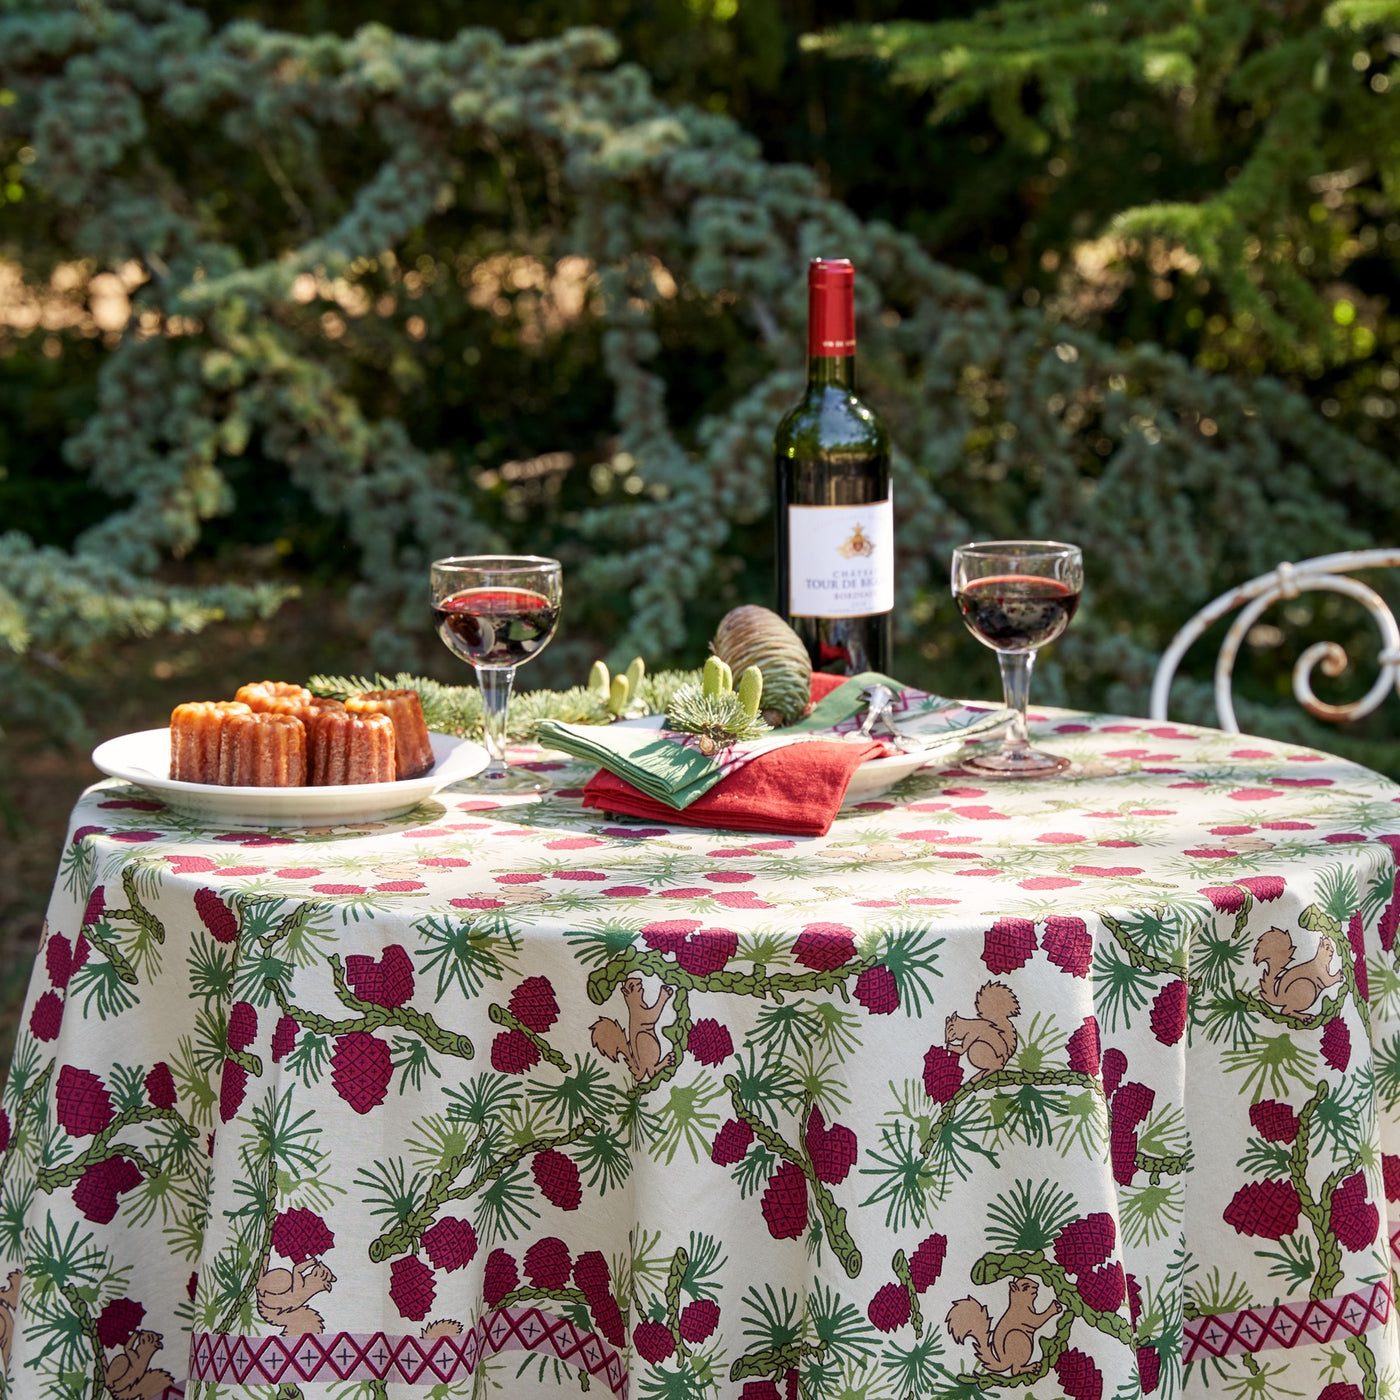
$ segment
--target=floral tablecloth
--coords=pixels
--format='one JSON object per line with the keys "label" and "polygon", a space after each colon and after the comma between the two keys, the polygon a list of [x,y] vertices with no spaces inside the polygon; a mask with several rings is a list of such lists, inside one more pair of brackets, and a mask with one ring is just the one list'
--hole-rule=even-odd
{"label": "floral tablecloth", "polygon": [[13,1396],[549,1396],[577,1391],[637,1397],[1062,1397],[1207,1396],[1360,1400],[1400,1389],[1386,1200],[1400,1198],[1400,971],[1395,954],[1400,790],[1333,757],[1211,731],[1057,712],[1038,729],[1078,766],[1054,783],[982,787],[956,771],[926,772],[840,818],[827,838],[795,840],[623,823],[581,809],[582,769],[555,764],[547,796],[500,808],[450,792],[403,820],[338,829],[199,831],[132,788],[100,783],[76,807],[0,1116],[0,1344]]}

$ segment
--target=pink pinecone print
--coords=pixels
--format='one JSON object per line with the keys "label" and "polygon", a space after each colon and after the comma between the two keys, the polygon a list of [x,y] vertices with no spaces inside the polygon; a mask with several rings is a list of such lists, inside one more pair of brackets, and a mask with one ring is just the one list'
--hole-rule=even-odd
{"label": "pink pinecone print", "polygon": [[523,1032],[517,1029],[501,1031],[493,1040],[490,1058],[492,1067],[501,1073],[514,1074],[523,1074],[538,1064],[541,1058],[541,1052]]}
{"label": "pink pinecone print", "polygon": [[111,1123],[113,1116],[111,1098],[103,1082],[96,1074],[65,1064],[60,1070],[55,1093],[56,1115],[60,1124],[69,1135],[77,1137],[93,1135],[102,1131]]}
{"label": "pink pinecone print", "polygon": [[174,1108],[177,1100],[176,1089],[172,1072],[166,1062],[157,1062],[144,1077],[144,1085],[148,1099],[154,1107],[169,1110]]}
{"label": "pink pinecone print", "polygon": [[1333,1193],[1330,1210],[1330,1225],[1339,1242],[1348,1252],[1358,1252],[1373,1244],[1379,1229],[1380,1219],[1377,1207],[1366,1199],[1366,1188],[1363,1175],[1359,1170],[1343,1180]]}
{"label": "pink pinecone print", "polygon": [[1150,1024],[1154,1035],[1159,1042],[1169,1046],[1178,1043],[1185,1031],[1188,1007],[1188,990],[1186,982],[1178,977],[1163,985],[1155,997],[1150,1015]]}
{"label": "pink pinecone print", "polygon": [[685,1306],[680,1315],[680,1330],[682,1338],[688,1343],[694,1345],[704,1341],[713,1333],[720,1319],[720,1309],[717,1303],[709,1299],[699,1299]]}
{"label": "pink pinecone print", "polygon": [[566,1244],[556,1237],[547,1237],[532,1244],[526,1252],[523,1263],[525,1275],[534,1287],[544,1289],[562,1289],[567,1283],[573,1267],[573,1262]]}
{"label": "pink pinecone print", "polygon": [[483,1297],[488,1306],[495,1307],[508,1295],[518,1287],[519,1279],[516,1261],[512,1255],[501,1249],[495,1249],[488,1255],[483,1278]]}
{"label": "pink pinecone print", "polygon": [[1400,925],[1400,874],[1397,874],[1393,888],[1393,896],[1382,913],[1378,926],[1379,940],[1384,951],[1389,952],[1393,950],[1397,929]]}
{"label": "pink pinecone print", "polygon": [[1136,1158],[1138,1143],[1136,1128],[1147,1116],[1155,1100],[1155,1091],[1139,1083],[1131,1082],[1121,1086],[1114,1095],[1110,1107],[1110,1151],[1115,1180],[1122,1185],[1130,1185],[1137,1169]]}
{"label": "pink pinecone print", "polygon": [[1031,919],[1005,916],[995,920],[992,928],[985,932],[982,959],[989,970],[995,974],[1006,973],[1024,966],[1036,948],[1035,923]]}
{"label": "pink pinecone print", "polygon": [[278,1063],[295,1049],[299,1026],[294,1018],[285,1015],[280,1017],[274,1030],[271,1045],[272,1062]]}
{"label": "pink pinecone print", "polygon": [[1142,1303],[1141,1288],[1134,1274],[1128,1273],[1126,1277],[1126,1285],[1131,1325],[1136,1328],[1142,1312]]}
{"label": "pink pinecone print", "polygon": [[77,1209],[90,1221],[101,1224],[110,1223],[116,1214],[119,1195],[133,1189],[143,1180],[142,1174],[134,1162],[122,1156],[116,1156],[96,1162],[86,1169],[74,1186],[72,1198]]}
{"label": "pink pinecone print", "polygon": [[703,977],[722,970],[737,950],[737,934],[731,930],[719,928],[696,929],[688,936],[677,954],[677,961],[682,969],[696,977]]}
{"label": "pink pinecone print", "polygon": [[674,1339],[670,1330],[663,1323],[648,1319],[639,1323],[633,1331],[633,1341],[638,1354],[650,1364],[658,1364],[671,1356],[675,1349]]}
{"label": "pink pinecone print", "polygon": [[337,1036],[331,1062],[331,1080],[336,1092],[357,1113],[366,1114],[383,1102],[386,1097],[392,1076],[390,1049],[385,1042],[366,1032],[349,1032]]}
{"label": "pink pinecone print", "polygon": [[574,1283],[583,1294],[598,1330],[615,1346],[622,1346],[625,1341],[625,1332],[620,1311],[611,1291],[609,1270],[604,1256],[598,1251],[588,1251],[578,1257],[574,1270]]}
{"label": "pink pinecone print", "polygon": [[233,943],[237,939],[238,926],[235,916],[212,889],[202,888],[196,892],[194,899],[196,910],[202,922],[216,941],[224,944]]}
{"label": "pink pinecone print", "polygon": [[809,1115],[805,1133],[805,1144],[817,1179],[827,1184],[838,1184],[843,1181],[856,1161],[858,1153],[856,1136],[847,1126],[836,1124],[826,1127],[821,1110],[814,1105]]}
{"label": "pink pinecone print", "polygon": [[409,955],[400,944],[386,946],[378,960],[365,955],[350,955],[345,962],[346,980],[356,997],[371,1004],[389,1008],[401,1007],[412,998],[414,991],[414,973]]}
{"label": "pink pinecone print", "polygon": [[1054,1367],[1059,1383],[1069,1400],[1101,1400],[1103,1388],[1102,1374],[1090,1357],[1078,1349],[1071,1349],[1063,1353],[1055,1363]]}
{"label": "pink pinecone print", "polygon": [[31,1034],[40,1042],[50,1042],[58,1036],[64,1013],[64,1001],[58,994],[52,991],[45,991],[36,1001],[30,1017],[29,1026]]}
{"label": "pink pinecone print", "polygon": [[257,1016],[255,1008],[247,1001],[240,1001],[233,1004],[230,1010],[227,1029],[227,1043],[230,1050],[236,1052],[244,1050],[257,1038]]}
{"label": "pink pinecone print", "polygon": [[1069,1067],[1073,1072],[1095,1076],[1099,1073],[1101,1062],[1101,1052],[1099,1028],[1095,1016],[1085,1018],[1079,1027],[1070,1035],[1067,1045]]}
{"label": "pink pinecone print", "polygon": [[1125,1280],[1122,1266],[1115,1262],[1081,1273],[1076,1282],[1077,1290],[1086,1305],[1099,1312],[1117,1312],[1125,1297]]}
{"label": "pink pinecone print", "polygon": [[59,932],[49,937],[44,950],[46,969],[53,987],[60,991],[66,989],[72,972],[72,948],[67,938]]}
{"label": "pink pinecone print", "polygon": [[1103,1053],[1102,1068],[1105,1095],[1111,1099],[1115,1093],[1127,1069],[1127,1060],[1125,1055],[1119,1048],[1113,1047]]}
{"label": "pink pinecone print", "polygon": [[391,1267],[390,1296],[402,1317],[419,1322],[426,1316],[434,1301],[436,1287],[432,1269],[415,1256],[405,1256],[394,1261]]}
{"label": "pink pinecone print", "polygon": [[559,1007],[550,981],[546,976],[536,975],[525,979],[513,990],[509,999],[509,1010],[525,1026],[538,1034],[544,1034],[553,1026],[559,1015]]}
{"label": "pink pinecone print", "polygon": [[469,1221],[455,1217],[444,1217],[423,1233],[421,1244],[434,1268],[450,1272],[465,1267],[477,1253],[478,1242],[475,1230]]}
{"label": "pink pinecone print", "polygon": [[740,1400],[783,1400],[776,1383],[771,1380],[766,1379],[747,1381],[741,1391]]}
{"label": "pink pinecone print", "polygon": [[1333,1382],[1326,1386],[1318,1396],[1318,1400],[1363,1400],[1363,1393],[1360,1387],[1350,1383],[1340,1382]]}
{"label": "pink pinecone print", "polygon": [[887,1333],[895,1331],[910,1320],[911,1308],[907,1290],[901,1283],[885,1283],[872,1298],[867,1310],[870,1321],[879,1331]]}
{"label": "pink pinecone print", "polygon": [[803,928],[793,945],[793,958],[804,966],[817,971],[829,971],[841,967],[855,955],[854,931],[847,926],[833,923],[812,923]]}
{"label": "pink pinecone print", "polygon": [[889,1015],[899,1007],[899,992],[895,976],[885,964],[879,964],[866,969],[858,976],[855,988],[855,997],[871,1015]]}
{"label": "pink pinecone print", "polygon": [[932,1234],[924,1239],[909,1258],[910,1275],[916,1292],[922,1294],[937,1281],[941,1273],[946,1255],[947,1243],[946,1237],[941,1234]]}
{"label": "pink pinecone print", "polygon": [[1105,1212],[1095,1212],[1069,1223],[1062,1229],[1054,1244],[1054,1259],[1072,1276],[1092,1270],[1105,1263],[1113,1251],[1116,1241],[1116,1226],[1112,1216]]}
{"label": "pink pinecone print", "polygon": [[91,926],[102,920],[105,912],[105,893],[104,886],[100,884],[95,886],[87,901],[81,923],[83,927]]}
{"label": "pink pinecone print", "polygon": [[1287,887],[1283,876],[1256,876],[1241,878],[1237,883],[1250,891],[1256,899],[1262,902],[1270,902],[1281,897]]}
{"label": "pink pinecone print", "polygon": [[102,1309],[96,1320],[95,1326],[99,1340],[104,1348],[109,1348],[125,1346],[132,1334],[139,1326],[145,1315],[144,1305],[125,1297],[110,1300]]}
{"label": "pink pinecone print", "polygon": [[1344,1021],[1338,1017],[1334,1017],[1325,1026],[1321,1040],[1321,1049],[1322,1057],[1330,1067],[1339,1072],[1345,1071],[1349,1062],[1351,1051],[1351,1041],[1348,1029]]}
{"label": "pink pinecone print", "polygon": [[1238,913],[1244,906],[1246,897],[1244,891],[1236,885],[1224,885],[1201,888],[1200,893],[1206,896],[1218,911],[1229,914]]}
{"label": "pink pinecone print", "polygon": [[800,1167],[790,1162],[784,1162],[770,1179],[763,1193],[761,1209],[770,1234],[777,1239],[798,1239],[806,1230],[808,1219],[807,1180]]}
{"label": "pink pinecone print", "polygon": [[1361,911],[1357,910],[1351,915],[1347,930],[1349,942],[1353,957],[1353,965],[1359,996],[1363,1002],[1369,1000],[1369,984],[1364,941],[1364,927]]}
{"label": "pink pinecone print", "polygon": [[570,1211],[577,1209],[583,1198],[578,1168],[571,1158],[553,1148],[534,1154],[531,1170],[539,1190],[551,1203],[561,1210]]}
{"label": "pink pinecone print", "polygon": [[220,1117],[222,1122],[229,1122],[235,1117],[245,1097],[247,1085],[247,1073],[243,1066],[226,1057],[223,1062],[220,1086]]}
{"label": "pink pinecone print", "polygon": [[1272,1179],[1246,1184],[1237,1191],[1223,1214],[1223,1219],[1240,1234],[1277,1240],[1293,1233],[1297,1228],[1301,1206],[1297,1192],[1291,1181],[1284,1179]]}
{"label": "pink pinecone print", "polygon": [[923,1081],[926,1092],[936,1103],[947,1103],[961,1086],[963,1079],[963,1067],[958,1056],[942,1046],[934,1045],[925,1054],[923,1068]]}
{"label": "pink pinecone print", "polygon": [[754,1139],[753,1129],[745,1122],[737,1119],[730,1119],[723,1126],[717,1135],[712,1149],[711,1160],[722,1167],[732,1165],[743,1159]]}
{"label": "pink pinecone print", "polygon": [[7,1150],[10,1142],[12,1129],[11,1123],[8,1113],[0,1108],[0,1154]]}
{"label": "pink pinecone print", "polygon": [[1084,978],[1090,969],[1093,945],[1084,920],[1076,917],[1051,916],[1046,919],[1041,944],[1050,961],[1072,976]]}
{"label": "pink pinecone print", "polygon": [[690,933],[700,928],[700,920],[666,920],[644,925],[640,931],[642,939],[651,949],[666,954],[677,954]]}
{"label": "pink pinecone print", "polygon": [[[1138,1348],[1136,1354],[1142,1394],[1146,1396],[1155,1393],[1160,1379],[1160,1354],[1155,1346],[1143,1346]],[[1357,1400],[1362,1400],[1358,1393]]]}
{"label": "pink pinecone print", "polygon": [[710,1017],[695,1021],[688,1035],[686,1048],[700,1063],[709,1066],[719,1064],[733,1053],[733,1044],[729,1029]]}
{"label": "pink pinecone print", "polygon": [[306,1208],[292,1208],[278,1214],[275,1218],[271,1236],[272,1248],[280,1255],[295,1263],[300,1263],[308,1259],[319,1258],[334,1247],[334,1234],[320,1215]]}
{"label": "pink pinecone print", "polygon": [[1271,1142],[1292,1143],[1296,1138],[1300,1122],[1289,1104],[1273,1100],[1264,1100],[1253,1104],[1249,1111],[1250,1122],[1264,1139]]}
{"label": "pink pinecone print", "polygon": [[[1400,1156],[1389,1154],[1382,1154],[1382,1162],[1384,1190],[1387,1201],[1393,1202],[1400,1201]],[[8,1121],[6,1120],[4,1127],[5,1142],[8,1143]],[[1,1151],[4,1144],[0,1144]]]}

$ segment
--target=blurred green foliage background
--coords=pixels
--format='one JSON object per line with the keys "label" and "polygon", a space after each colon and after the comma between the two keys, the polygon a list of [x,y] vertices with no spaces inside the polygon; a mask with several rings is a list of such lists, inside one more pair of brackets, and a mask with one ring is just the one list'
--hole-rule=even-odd
{"label": "blurred green foliage background", "polygon": [[[1102,4],[775,0],[537,0],[505,10],[468,0],[178,4],[173,0],[0,0],[0,533],[0,810],[7,825],[2,920],[12,943],[33,935],[65,807],[89,771],[80,755],[93,736],[158,723],[174,699],[225,693],[255,675],[416,667],[452,679],[455,665],[431,635],[422,582],[434,554],[501,546],[558,554],[568,567],[565,628],[525,684],[576,683],[596,655],[693,666],[724,609],[771,598],[770,432],[801,380],[806,257],[847,253],[858,263],[862,384],[899,444],[900,673],[949,693],[991,693],[991,660],[965,636],[946,597],[947,550],[965,535],[1060,535],[1084,544],[1091,579],[1083,612],[1036,682],[1040,700],[1142,711],[1153,663],[1175,627],[1214,594],[1282,559],[1396,540],[1400,320],[1393,308],[1400,234],[1399,0],[1115,0]],[[1241,721],[1400,772],[1395,705],[1348,731],[1323,730],[1291,709],[1287,671],[1298,649],[1321,635],[1347,643],[1364,673],[1376,644],[1350,603],[1301,599],[1254,631],[1241,680]],[[1173,713],[1207,720],[1207,686],[1186,677]],[[1355,671],[1326,697],[1360,693]]]}

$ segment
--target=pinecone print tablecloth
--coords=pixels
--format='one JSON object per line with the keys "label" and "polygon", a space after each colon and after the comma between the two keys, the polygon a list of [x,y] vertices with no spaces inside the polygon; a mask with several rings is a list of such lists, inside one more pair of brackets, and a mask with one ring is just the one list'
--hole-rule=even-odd
{"label": "pinecone print tablecloth", "polygon": [[792,840],[609,820],[579,806],[586,769],[545,762],[556,787],[543,800],[496,808],[452,793],[394,823],[289,831],[197,831],[134,788],[100,783],[75,809],[0,1113],[0,1347],[13,1397],[537,1397],[579,1392],[651,1400],[946,1397],[1125,1400],[1136,1396],[1364,1400],[1400,1390],[1391,1267],[1400,1204],[1400,969],[1395,952],[1400,789],[1331,757],[1207,730],[1052,712],[1041,735],[1078,761],[1066,781],[984,788],[956,771],[926,772],[838,819],[827,838]]}

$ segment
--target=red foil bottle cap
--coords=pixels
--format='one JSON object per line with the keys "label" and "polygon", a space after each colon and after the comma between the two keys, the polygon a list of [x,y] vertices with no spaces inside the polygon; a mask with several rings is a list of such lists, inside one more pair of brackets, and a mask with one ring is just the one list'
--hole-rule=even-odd
{"label": "red foil bottle cap", "polygon": [[809,296],[809,357],[848,357],[855,353],[855,332],[853,299],[854,269],[849,259],[817,259],[810,261],[808,274]]}

